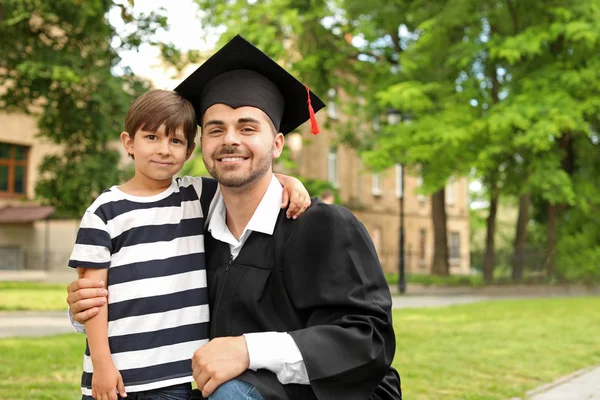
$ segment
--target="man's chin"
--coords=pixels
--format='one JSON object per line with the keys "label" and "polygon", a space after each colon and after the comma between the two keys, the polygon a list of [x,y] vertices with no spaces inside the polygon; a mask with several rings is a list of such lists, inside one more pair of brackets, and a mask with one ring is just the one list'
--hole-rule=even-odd
{"label": "man's chin", "polygon": [[259,177],[254,175],[246,176],[236,176],[233,174],[221,173],[212,174],[221,186],[228,188],[235,189],[239,189],[244,187],[250,184],[255,181]]}
{"label": "man's chin", "polygon": [[237,188],[241,188],[251,183],[251,180],[245,179],[235,179],[237,178],[222,179],[216,178],[216,179],[221,186],[234,189]]}

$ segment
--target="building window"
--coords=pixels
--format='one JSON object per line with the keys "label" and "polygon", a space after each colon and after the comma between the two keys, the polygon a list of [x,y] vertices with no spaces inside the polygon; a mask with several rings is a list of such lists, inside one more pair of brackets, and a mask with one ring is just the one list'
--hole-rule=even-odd
{"label": "building window", "polygon": [[[423,184],[423,178],[422,173],[420,170],[419,173],[417,180],[417,185],[419,189],[422,188]],[[418,201],[422,203],[426,202],[425,201],[425,196],[422,194],[418,194],[417,197]]]}
{"label": "building window", "polygon": [[460,259],[460,232],[451,232],[450,236],[449,257],[451,261],[459,261]]}
{"label": "building window", "polygon": [[454,179],[450,178],[446,186],[445,190],[446,204],[451,206],[455,204],[455,187],[456,185]]}
{"label": "building window", "polygon": [[21,196],[26,193],[26,177],[28,153],[28,147],[4,143],[0,143],[0,195]]}
{"label": "building window", "polygon": [[425,263],[426,247],[426,230],[422,228],[419,231],[419,264],[422,268],[423,267]]}
{"label": "building window", "polygon": [[375,196],[381,196],[382,194],[381,182],[381,178],[380,174],[373,174],[372,177],[372,194]]}
{"label": "building window", "polygon": [[337,119],[338,117],[337,106],[336,99],[337,101],[337,93],[336,89],[332,88],[328,90],[328,98],[329,100],[326,108],[327,110],[328,117],[332,119]]}
{"label": "building window", "polygon": [[395,194],[398,199],[402,197],[403,193],[402,194],[403,186],[403,181],[402,183],[403,177],[403,173],[402,175],[403,166],[400,164],[395,164],[396,189]]}
{"label": "building window", "polygon": [[331,147],[328,153],[328,181],[336,187],[338,186],[338,181],[337,158],[337,148]]}

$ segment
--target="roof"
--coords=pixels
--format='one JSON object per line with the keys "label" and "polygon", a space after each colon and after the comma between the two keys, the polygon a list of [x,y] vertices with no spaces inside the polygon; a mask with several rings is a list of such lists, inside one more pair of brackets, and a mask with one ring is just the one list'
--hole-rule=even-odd
{"label": "roof", "polygon": [[18,207],[8,206],[0,209],[0,224],[15,223],[27,223],[45,219],[54,213],[55,209],[50,206],[16,206]]}

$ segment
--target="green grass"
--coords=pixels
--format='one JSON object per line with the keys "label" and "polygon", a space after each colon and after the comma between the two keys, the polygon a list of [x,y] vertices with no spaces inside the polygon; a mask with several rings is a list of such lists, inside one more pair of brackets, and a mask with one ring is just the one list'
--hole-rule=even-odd
{"label": "green grass", "polygon": [[4,339],[0,340],[0,377],[0,400],[14,400],[37,399],[43,400],[72,399],[82,399],[77,383],[81,380],[82,357],[85,347],[84,336],[79,334],[70,334],[42,338]]}
{"label": "green grass", "polygon": [[[448,287],[482,287],[486,286],[482,275],[463,275],[437,276],[426,274],[412,274],[405,277],[408,284],[417,284],[429,286]],[[527,273],[519,284],[534,285],[554,285],[562,283],[565,284],[586,284],[592,286],[599,282],[582,281],[574,280],[568,281],[564,280],[560,282],[554,279],[548,279],[538,273]],[[492,285],[513,286],[515,283],[511,278],[509,274],[504,271],[496,271]],[[389,285],[397,285],[398,281],[398,273],[386,273],[386,278]]]}
{"label": "green grass", "polygon": [[[401,374],[405,399],[412,400],[464,399],[473,400],[504,399],[523,395],[526,391],[576,370],[600,363],[600,351],[597,340],[600,335],[600,298],[556,299],[504,301],[430,309],[394,310],[394,322],[397,338],[397,351],[394,364]],[[0,340],[0,399],[22,400],[27,399],[79,399],[78,386],[84,342],[82,335],[71,334],[44,338]]]}
{"label": "green grass", "polygon": [[0,311],[11,311],[34,310],[42,311],[59,310],[66,310],[66,285],[62,284],[50,284],[26,282],[0,282]]}
{"label": "green grass", "polygon": [[[454,287],[457,286],[480,287],[485,286],[485,283],[481,275],[462,275],[440,276],[425,274],[412,274],[405,277],[408,284],[417,284],[431,286],[441,286],[446,287],[450,286]],[[385,273],[389,285],[397,285],[399,277],[397,273]]]}
{"label": "green grass", "polygon": [[394,314],[397,339],[397,350],[394,365],[399,371],[403,380],[403,387],[407,400],[466,399],[472,400],[505,399],[523,395],[526,391],[576,370],[600,363],[600,348],[597,341],[600,334],[600,298],[582,298],[502,301],[434,309],[396,310]]}

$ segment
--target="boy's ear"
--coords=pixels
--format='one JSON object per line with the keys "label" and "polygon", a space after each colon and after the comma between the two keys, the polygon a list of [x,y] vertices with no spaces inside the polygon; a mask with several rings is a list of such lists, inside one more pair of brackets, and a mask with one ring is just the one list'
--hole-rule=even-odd
{"label": "boy's ear", "polygon": [[194,141],[189,147],[187,151],[186,157],[186,161],[188,160],[193,153],[195,149],[196,145]]}
{"label": "boy's ear", "polygon": [[125,150],[132,158],[134,154],[133,145],[133,139],[128,132],[123,131],[120,135],[121,140]]}

